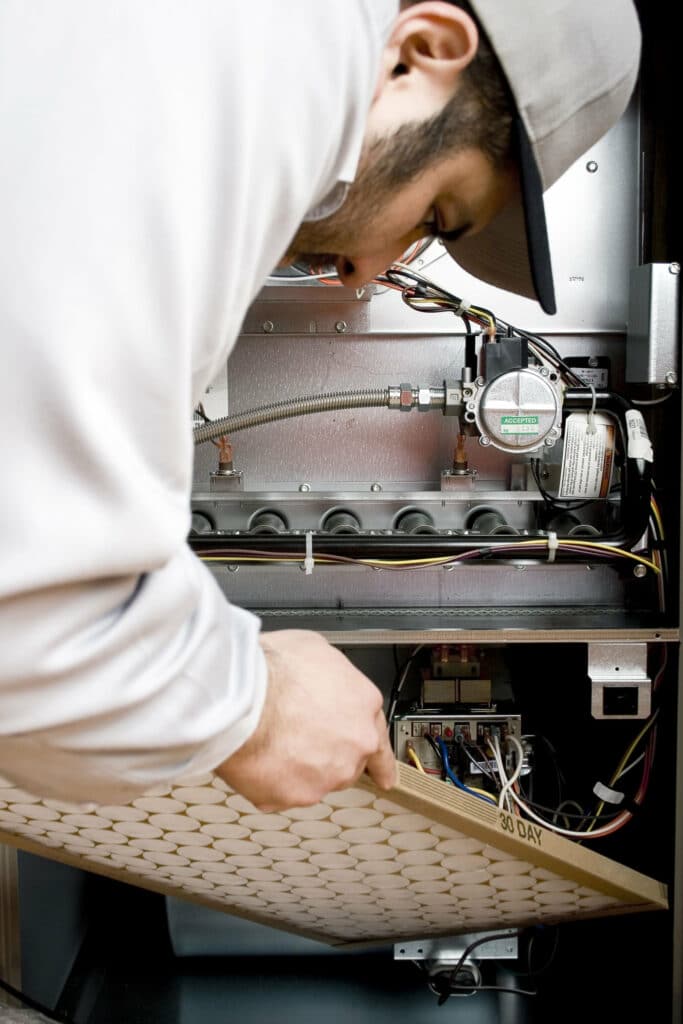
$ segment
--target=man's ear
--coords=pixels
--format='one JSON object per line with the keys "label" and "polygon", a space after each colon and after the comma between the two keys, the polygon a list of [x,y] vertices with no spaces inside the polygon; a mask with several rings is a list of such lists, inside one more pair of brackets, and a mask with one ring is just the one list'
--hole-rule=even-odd
{"label": "man's ear", "polygon": [[462,9],[443,0],[423,0],[406,7],[397,18],[384,50],[380,74],[374,100],[387,90],[395,91],[404,96],[416,86],[443,97],[451,94],[458,76],[474,57],[478,44],[478,31],[473,19]]}

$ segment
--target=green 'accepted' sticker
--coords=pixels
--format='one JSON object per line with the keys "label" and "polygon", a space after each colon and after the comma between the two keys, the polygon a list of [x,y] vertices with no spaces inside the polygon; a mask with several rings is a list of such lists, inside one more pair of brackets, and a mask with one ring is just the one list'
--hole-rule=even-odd
{"label": "green 'accepted' sticker", "polygon": [[501,417],[501,434],[538,434],[539,417],[534,415],[520,416],[515,416],[510,415]]}

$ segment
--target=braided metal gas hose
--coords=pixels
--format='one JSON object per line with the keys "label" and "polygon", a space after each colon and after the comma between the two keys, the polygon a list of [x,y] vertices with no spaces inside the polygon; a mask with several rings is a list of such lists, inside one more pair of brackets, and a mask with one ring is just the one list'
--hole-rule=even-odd
{"label": "braided metal gas hose", "polygon": [[413,388],[409,383],[385,388],[345,391],[302,397],[270,404],[196,426],[193,431],[195,445],[253,427],[280,420],[318,413],[359,408],[383,407],[405,411],[416,407],[423,412],[433,408],[443,410],[446,396],[445,388]]}

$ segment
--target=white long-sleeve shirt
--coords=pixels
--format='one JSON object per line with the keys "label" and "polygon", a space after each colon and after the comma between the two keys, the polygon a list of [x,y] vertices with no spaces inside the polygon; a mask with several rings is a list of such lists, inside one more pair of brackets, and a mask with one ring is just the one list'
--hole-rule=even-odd
{"label": "white long-sleeve shirt", "polygon": [[242,745],[258,723],[267,684],[257,617],[228,603],[211,575],[186,547],[193,456],[192,411],[230,351],[247,309],[305,217],[341,181],[353,179],[387,32],[397,12],[397,0],[118,0],[0,0],[0,415],[2,422],[0,530],[0,772],[36,794],[77,800],[120,801],[185,773],[211,769]]}

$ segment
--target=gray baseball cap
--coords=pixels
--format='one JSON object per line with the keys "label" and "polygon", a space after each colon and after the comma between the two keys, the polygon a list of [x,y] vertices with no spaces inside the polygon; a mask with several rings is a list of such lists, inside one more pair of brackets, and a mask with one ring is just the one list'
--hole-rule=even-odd
{"label": "gray baseball cap", "polygon": [[546,313],[556,313],[553,278],[542,193],[614,125],[626,109],[637,80],[642,36],[633,0],[469,0],[472,8],[499,59],[518,109],[514,129],[520,178],[520,192],[481,233],[444,244],[452,256],[464,269],[485,282],[529,298],[536,298]]}

